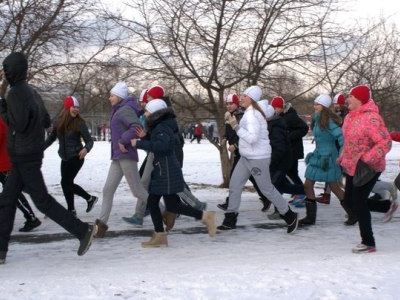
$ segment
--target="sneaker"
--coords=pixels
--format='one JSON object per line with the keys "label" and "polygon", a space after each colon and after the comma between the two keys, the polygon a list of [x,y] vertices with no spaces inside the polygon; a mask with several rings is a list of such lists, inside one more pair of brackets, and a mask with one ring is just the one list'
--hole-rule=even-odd
{"label": "sneaker", "polygon": [[268,219],[271,220],[280,220],[281,218],[280,214],[278,213],[280,212],[275,211],[272,213],[267,215]]}
{"label": "sneaker", "polygon": [[365,253],[369,253],[376,252],[376,247],[374,246],[368,246],[363,244],[359,244],[354,248],[352,250],[353,253],[358,253],[356,254]]}
{"label": "sneaker", "polygon": [[19,231],[22,232],[28,232],[41,225],[41,221],[37,218],[35,218],[33,219],[28,220],[24,223],[24,227],[20,228]]}
{"label": "sneaker", "polygon": [[0,265],[3,264],[5,264],[7,252],[5,251],[0,251]]}
{"label": "sneaker", "polygon": [[141,218],[139,218],[134,215],[131,217],[122,217],[123,220],[128,223],[134,225],[134,227],[141,228],[143,227],[143,219]]}
{"label": "sneaker", "polygon": [[228,207],[228,203],[224,202],[226,203],[218,204],[217,203],[217,207],[222,210],[225,211],[226,211]]}
{"label": "sneaker", "polygon": [[91,196],[91,197],[87,202],[87,206],[86,213],[88,213],[92,210],[94,205],[97,203],[98,199],[99,198],[95,196]]}
{"label": "sneaker", "polygon": [[331,195],[328,193],[321,193],[317,198],[316,196],[316,201],[323,204],[330,204]]}
{"label": "sneaker", "polygon": [[[306,199],[306,195],[302,194],[298,195],[294,196],[296,197],[289,203],[291,204],[296,207],[298,206],[295,205],[300,205],[299,207],[303,207],[305,206],[304,201]],[[300,203],[302,204],[299,204]]]}
{"label": "sneaker", "polygon": [[392,218],[395,212],[397,211],[398,207],[399,206],[397,201],[392,201],[391,207],[390,207],[389,211],[385,213],[383,218],[383,222],[389,222]]}
{"label": "sneaker", "polygon": [[80,238],[80,245],[78,249],[77,254],[80,256],[84,255],[89,249],[91,245],[93,239],[97,232],[97,225],[93,224],[88,224],[88,229],[85,235],[81,240]]}

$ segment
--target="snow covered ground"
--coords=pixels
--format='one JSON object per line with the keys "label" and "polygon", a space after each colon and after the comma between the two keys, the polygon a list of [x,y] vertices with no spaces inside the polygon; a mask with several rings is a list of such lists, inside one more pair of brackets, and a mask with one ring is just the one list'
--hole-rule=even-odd
{"label": "snow covered ground", "polygon": [[[0,267],[0,299],[223,299],[398,299],[400,291],[398,280],[400,269],[399,231],[400,217],[396,215],[390,223],[382,223],[382,214],[373,213],[373,225],[378,252],[359,255],[351,253],[351,248],[360,242],[358,227],[347,227],[343,226],[344,212],[334,197],[330,205],[318,204],[317,225],[306,229],[299,229],[294,235],[288,235],[283,221],[269,221],[260,210],[261,204],[254,193],[244,192],[238,223],[239,228],[233,231],[219,233],[213,238],[209,237],[201,223],[184,216],[179,217],[173,230],[168,237],[169,247],[158,249],[143,249],[139,244],[150,236],[153,228],[150,218],[146,217],[143,229],[135,229],[120,219],[134,211],[135,200],[123,180],[115,196],[113,209],[109,224],[109,234],[102,240],[95,239],[88,253],[82,257],[75,255],[79,243],[57,225],[38,212],[43,224],[33,232],[24,234],[18,232],[24,221],[22,214],[17,210],[15,226],[6,264]],[[204,139],[201,144],[187,142],[184,148],[185,154],[184,176],[196,196],[203,201],[207,201],[209,209],[217,211],[217,225],[223,221],[223,212],[215,207],[227,197],[227,190],[216,188],[222,182],[218,152]],[[83,199],[76,198],[76,205],[79,217],[86,221],[94,221],[100,212],[102,188],[108,171],[110,147],[108,142],[96,142],[76,180],[91,193],[100,196],[100,201],[89,215],[85,213],[86,204]],[[60,185],[59,162],[56,142],[45,153],[43,171],[49,192],[65,205]],[[400,143],[393,143],[392,151],[387,155],[388,165],[381,178],[387,180],[393,180],[399,171]],[[309,140],[305,140],[306,153],[312,150],[314,146]],[[304,162],[300,161],[300,175],[304,174]],[[304,216],[305,208],[294,209]],[[141,151],[141,161],[145,157]]]}

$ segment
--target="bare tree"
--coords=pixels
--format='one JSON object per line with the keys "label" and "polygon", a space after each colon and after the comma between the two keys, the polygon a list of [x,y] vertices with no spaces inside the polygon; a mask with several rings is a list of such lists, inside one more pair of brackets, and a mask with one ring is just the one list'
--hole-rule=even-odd
{"label": "bare tree", "polygon": [[[125,45],[127,50],[140,56],[141,60],[131,61],[132,66],[153,75],[162,84],[166,78],[173,78],[173,100],[182,99],[182,97],[174,97],[175,93],[185,95],[185,102],[174,101],[174,105],[183,108],[190,113],[196,122],[200,122],[204,116],[198,113],[206,111],[208,119],[216,119],[219,132],[224,132],[224,96],[231,92],[238,92],[250,85],[257,84],[263,87],[268,85],[264,82],[267,71],[287,64],[292,66],[296,63],[306,73],[305,64],[319,43],[318,38],[329,26],[329,14],[335,11],[334,1],[322,1],[276,0],[272,1],[252,0],[233,1],[225,0],[218,1],[180,0],[176,1],[166,0],[135,0],[125,4],[137,13],[136,18],[123,18],[120,14],[112,19],[132,34],[133,41]],[[228,186],[230,165],[225,145],[214,144],[220,152],[223,178],[222,186]]]}

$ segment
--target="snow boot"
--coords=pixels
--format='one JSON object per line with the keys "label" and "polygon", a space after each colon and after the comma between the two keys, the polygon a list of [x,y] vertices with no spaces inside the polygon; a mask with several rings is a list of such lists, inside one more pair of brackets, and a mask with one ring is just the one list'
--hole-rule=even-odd
{"label": "snow boot", "polygon": [[103,222],[99,219],[96,219],[95,223],[97,226],[97,232],[95,236],[97,238],[104,238],[104,236],[107,230],[108,230],[108,226]]}
{"label": "snow boot", "polygon": [[339,202],[347,214],[348,219],[344,222],[344,225],[349,226],[355,225],[358,222],[358,218],[357,217],[348,204],[343,200]]}
{"label": "snow boot", "polygon": [[288,234],[293,233],[297,229],[299,221],[298,218],[298,214],[292,211],[289,207],[287,212],[283,215],[281,215],[282,219],[284,219],[288,226],[287,231]]}
{"label": "snow boot", "polygon": [[166,227],[166,231],[169,232],[174,226],[177,215],[176,213],[168,212],[170,211],[165,211],[163,214],[163,221]]}
{"label": "snow boot", "polygon": [[217,207],[222,210],[226,211],[228,207],[229,199],[229,197],[226,197],[226,199],[225,203],[219,204],[217,204]]}
{"label": "snow boot", "polygon": [[303,226],[314,225],[316,220],[317,206],[317,204],[315,200],[309,199],[308,198],[305,200],[306,210],[306,217],[300,220],[299,222],[300,226]]}
{"label": "snow boot", "polygon": [[165,232],[155,232],[152,236],[150,240],[141,243],[142,247],[147,248],[163,247],[167,247],[168,246],[167,235]]}
{"label": "snow boot", "polygon": [[239,213],[231,212],[229,213],[225,213],[225,217],[223,222],[222,225],[218,226],[217,229],[222,230],[229,230],[234,229],[236,228],[237,218]]}
{"label": "snow boot", "polygon": [[209,236],[214,236],[216,233],[216,213],[213,211],[204,211],[202,215],[202,219],[201,222],[206,225]]}

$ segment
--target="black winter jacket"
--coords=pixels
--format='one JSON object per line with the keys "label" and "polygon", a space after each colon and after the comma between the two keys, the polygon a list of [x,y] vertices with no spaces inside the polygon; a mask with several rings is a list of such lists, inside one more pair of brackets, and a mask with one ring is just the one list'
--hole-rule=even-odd
{"label": "black winter jacket", "polygon": [[153,113],[147,118],[146,122],[150,135],[150,140],[138,140],[136,146],[139,149],[154,153],[153,169],[149,188],[149,193],[156,195],[169,195],[178,193],[183,191],[184,187],[184,181],[180,163],[178,161],[175,151],[179,142],[179,130],[178,125],[175,119],[175,115],[172,108],[168,108],[162,109]]}
{"label": "black winter jacket", "polygon": [[[93,147],[94,142],[88,130],[86,123],[82,121],[82,124],[79,131],[69,131],[63,135],[57,135],[57,130],[55,125],[52,131],[47,138],[45,142],[45,148],[49,147],[58,137],[59,143],[59,147],[58,154],[62,160],[67,161],[74,157],[78,156],[79,152],[85,147],[88,153]],[[82,138],[85,145],[84,147],[82,143]]]}
{"label": "black winter jacket", "polygon": [[11,87],[6,98],[6,101],[2,101],[1,105],[1,114],[8,126],[7,135],[7,149],[12,163],[42,160],[43,156],[45,136],[45,129],[51,126],[50,117],[39,94],[26,82],[28,67],[27,61],[22,53],[15,52],[6,57],[3,63],[3,67],[6,79]]}

